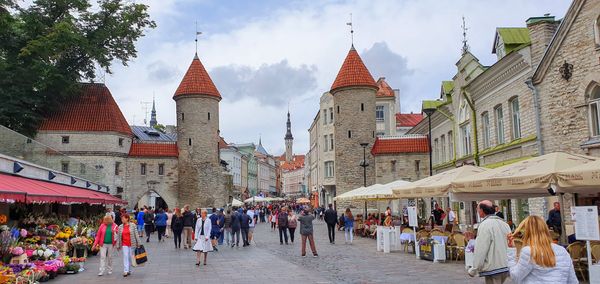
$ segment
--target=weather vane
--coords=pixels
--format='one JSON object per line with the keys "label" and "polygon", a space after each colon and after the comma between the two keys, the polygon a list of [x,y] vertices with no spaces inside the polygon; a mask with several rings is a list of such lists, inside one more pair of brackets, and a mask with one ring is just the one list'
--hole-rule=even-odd
{"label": "weather vane", "polygon": [[198,36],[202,34],[202,32],[198,31],[198,27],[197,22],[196,20],[195,25],[196,29],[195,34],[195,41],[196,49],[196,53],[197,55],[198,47]]}
{"label": "weather vane", "polygon": [[350,13],[350,21],[346,23],[349,27],[350,25],[351,31],[350,29],[351,37],[351,42],[353,47],[353,26],[352,17],[352,13]]}
{"label": "weather vane", "polygon": [[463,31],[463,41],[462,39],[463,44],[462,49],[462,53],[463,55],[467,53],[469,51],[469,47],[467,43],[467,32],[468,28],[466,26],[465,22],[465,18],[466,17],[462,16],[462,25],[461,27]]}

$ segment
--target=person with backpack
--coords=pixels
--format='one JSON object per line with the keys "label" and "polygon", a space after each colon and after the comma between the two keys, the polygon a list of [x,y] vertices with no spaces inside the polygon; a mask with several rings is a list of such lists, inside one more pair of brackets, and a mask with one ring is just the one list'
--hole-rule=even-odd
{"label": "person with backpack", "polygon": [[277,223],[279,231],[280,244],[283,245],[285,239],[285,243],[287,246],[288,242],[288,236],[287,232],[288,228],[288,219],[287,208],[283,207],[277,216]]}
{"label": "person with backpack", "polygon": [[293,210],[290,210],[289,212],[288,221],[288,225],[289,235],[291,243],[292,245],[294,242],[294,237],[295,231],[297,227],[297,223],[298,219]]}

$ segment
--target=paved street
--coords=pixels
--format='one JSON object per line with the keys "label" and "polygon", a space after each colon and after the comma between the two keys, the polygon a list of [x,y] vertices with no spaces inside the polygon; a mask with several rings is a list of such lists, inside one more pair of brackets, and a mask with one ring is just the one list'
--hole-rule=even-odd
{"label": "paved street", "polygon": [[438,282],[449,283],[482,283],[481,279],[465,276],[463,263],[434,263],[415,259],[414,255],[397,252],[389,254],[384,254],[375,250],[375,241],[371,239],[356,238],[353,245],[344,245],[342,232],[337,233],[338,245],[329,245],[327,238],[326,226],[321,222],[315,222],[317,251],[320,253],[318,258],[300,256],[300,245],[298,241],[293,245],[283,246],[279,244],[277,232],[272,232],[265,224],[258,224],[255,242],[250,248],[223,248],[218,252],[209,254],[207,266],[196,267],[193,251],[187,250],[175,251],[170,239],[158,245],[154,234],[152,242],[146,245],[149,255],[150,261],[142,267],[137,267],[129,278],[122,278],[122,261],[120,255],[115,256],[114,274],[100,277],[96,275],[100,257],[93,257],[86,264],[86,271],[72,276],[62,276],[60,280],[74,280],[74,283],[188,283],[209,281],[207,283],[236,283],[240,282],[259,283],[430,283]]}

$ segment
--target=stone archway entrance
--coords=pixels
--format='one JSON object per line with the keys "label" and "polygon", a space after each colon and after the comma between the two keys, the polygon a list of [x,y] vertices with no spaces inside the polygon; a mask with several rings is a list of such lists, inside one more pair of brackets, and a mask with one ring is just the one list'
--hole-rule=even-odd
{"label": "stone archway entrance", "polygon": [[140,208],[144,206],[150,206],[157,209],[160,208],[166,209],[167,208],[173,209],[174,208],[180,206],[177,201],[176,191],[173,190],[167,187],[165,183],[163,183],[156,181],[147,181],[145,186],[132,191],[130,197],[131,195],[130,204],[131,208]]}
{"label": "stone archway entrance", "polygon": [[153,191],[149,191],[140,197],[136,203],[135,208],[141,208],[145,206],[151,207],[157,209],[165,209],[169,208],[170,204],[169,204],[157,193]]}

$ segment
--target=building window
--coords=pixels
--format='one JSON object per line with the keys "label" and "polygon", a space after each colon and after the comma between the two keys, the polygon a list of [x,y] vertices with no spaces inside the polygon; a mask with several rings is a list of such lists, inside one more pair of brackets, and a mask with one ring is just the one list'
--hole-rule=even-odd
{"label": "building window", "polygon": [[329,137],[329,149],[332,150],[334,149],[334,141],[333,134],[330,134]]}
{"label": "building window", "polygon": [[352,131],[350,130],[348,130],[348,138],[352,138]]}
{"label": "building window", "polygon": [[61,164],[61,171],[65,173],[68,173],[69,171],[69,162],[67,161],[62,161]]}
{"label": "building window", "polygon": [[188,138],[188,145],[191,146],[192,144],[192,139],[190,138]]}
{"label": "building window", "polygon": [[590,130],[591,136],[600,136],[600,85],[595,85],[592,89],[589,95],[589,112]]}
{"label": "building window", "polygon": [[210,122],[211,118],[211,114],[212,113],[208,112],[208,119]]}
{"label": "building window", "polygon": [[337,112],[339,115],[340,111],[340,106],[337,106]]}
{"label": "building window", "polygon": [[490,147],[490,131],[489,118],[489,114],[488,112],[484,112],[481,116],[482,116],[482,126],[483,144],[483,148],[485,149]]}
{"label": "building window", "polygon": [[119,138],[118,141],[118,145],[121,147],[123,147],[124,139],[125,138]]}
{"label": "building window", "polygon": [[416,160],[414,161],[415,163],[414,162],[415,167],[415,172],[418,173],[420,172],[420,160]]}
{"label": "building window", "polygon": [[434,149],[433,162],[434,164],[438,164],[440,160],[439,157],[439,152],[440,154],[439,147],[439,141],[436,137],[436,139],[434,139]]}
{"label": "building window", "polygon": [[396,170],[396,160],[392,160],[390,163],[391,172],[394,172],[395,174]]}
{"label": "building window", "polygon": [[361,103],[361,111],[364,111],[364,103]]}
{"label": "building window", "polygon": [[449,131],[447,136],[448,142],[448,146],[449,160],[453,160],[454,158],[454,147],[453,132],[451,131]]}
{"label": "building window", "polygon": [[158,165],[158,175],[164,175],[164,163],[162,163]]}
{"label": "building window", "polygon": [[334,119],[334,117],[333,108],[329,108],[330,119],[329,120],[330,123],[333,123]]}
{"label": "building window", "polygon": [[86,168],[85,164],[81,163],[80,166],[80,174],[85,175],[86,173]]}
{"label": "building window", "polygon": [[184,113],[181,113],[181,119],[183,122],[185,118]]}
{"label": "building window", "polygon": [[494,109],[496,124],[496,125],[497,144],[502,144],[505,142],[504,133],[503,113],[502,106],[498,106]]}
{"label": "building window", "polygon": [[334,162],[332,161],[328,161],[324,163],[325,174],[324,172],[326,178],[329,178],[334,177]]}
{"label": "building window", "polygon": [[376,121],[384,121],[384,106],[376,106]]}
{"label": "building window", "polygon": [[118,194],[123,193],[123,187],[117,187],[117,192]]}
{"label": "building window", "polygon": [[146,163],[141,163],[140,166],[140,174],[142,175],[146,175]]}
{"label": "building window", "polygon": [[62,136],[62,144],[69,144],[70,138],[69,136]]}
{"label": "building window", "polygon": [[445,135],[442,135],[440,139],[441,141],[441,157],[440,162],[442,162],[442,163],[447,161],[446,150],[446,139]]}
{"label": "building window", "polygon": [[462,125],[460,128],[461,140],[461,144],[462,156],[466,156],[471,154],[471,136],[470,123],[469,123]]}
{"label": "building window", "polygon": [[327,152],[329,147],[328,136],[326,135],[324,135],[324,152]]}
{"label": "building window", "polygon": [[121,162],[115,162],[115,169],[114,174],[118,176],[120,172],[120,168]]}
{"label": "building window", "polygon": [[518,98],[515,97],[515,98],[510,101],[511,109],[511,123],[513,139],[517,139],[521,138],[520,119],[520,110]]}
{"label": "building window", "polygon": [[385,132],[378,132],[376,133],[377,137],[380,137],[385,136]]}
{"label": "building window", "polygon": [[328,120],[327,111],[327,109],[324,109],[323,112],[323,125],[326,125]]}

